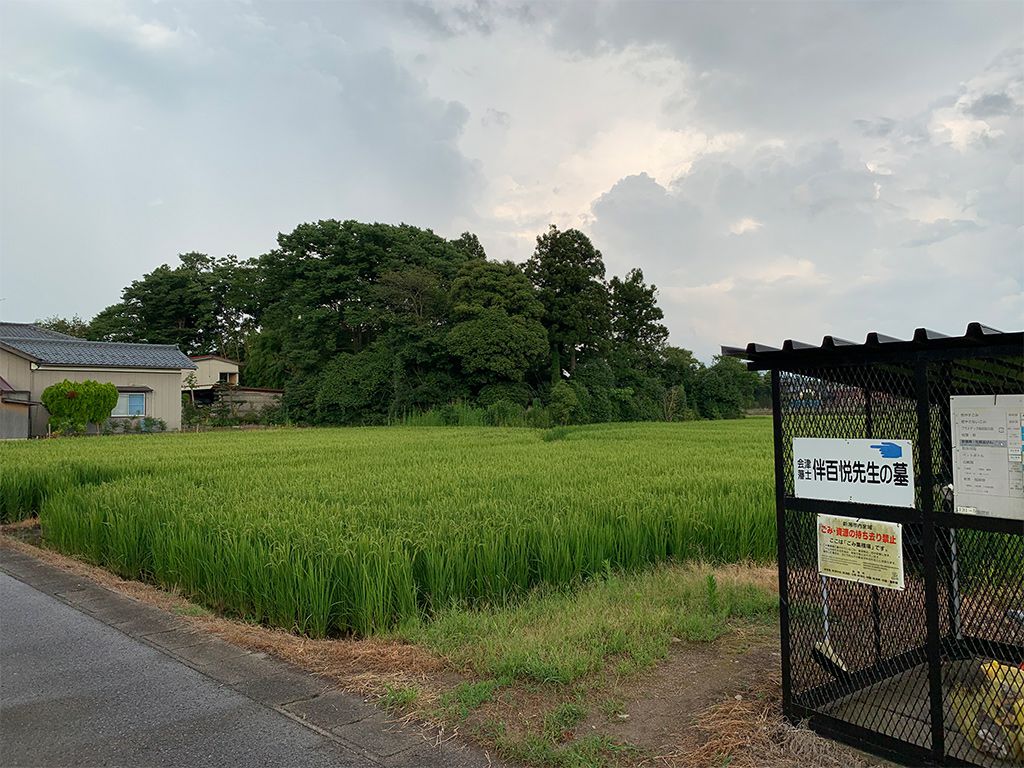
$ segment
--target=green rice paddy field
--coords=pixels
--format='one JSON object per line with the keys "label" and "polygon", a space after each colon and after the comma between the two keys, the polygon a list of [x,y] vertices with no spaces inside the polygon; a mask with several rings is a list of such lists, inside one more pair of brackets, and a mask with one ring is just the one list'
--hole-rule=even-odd
{"label": "green rice paddy field", "polygon": [[365,634],[397,627],[452,605],[498,605],[513,601],[539,585],[561,586],[613,570],[637,570],[662,561],[768,561],[774,557],[771,428],[768,418],[742,421],[597,425],[555,430],[402,427],[231,432],[66,439],[0,444],[0,519],[15,520],[38,512],[45,545],[102,565],[123,576],[176,588],[217,611],[313,635]]}

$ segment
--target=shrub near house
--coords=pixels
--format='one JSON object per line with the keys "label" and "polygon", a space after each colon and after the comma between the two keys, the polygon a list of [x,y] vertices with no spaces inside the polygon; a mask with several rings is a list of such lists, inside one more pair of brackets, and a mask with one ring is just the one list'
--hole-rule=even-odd
{"label": "shrub near house", "polygon": [[84,433],[89,424],[102,424],[108,418],[118,402],[118,389],[112,384],[88,380],[76,382],[65,379],[46,388],[41,395],[41,400],[50,413],[50,423],[53,431],[61,433]]}

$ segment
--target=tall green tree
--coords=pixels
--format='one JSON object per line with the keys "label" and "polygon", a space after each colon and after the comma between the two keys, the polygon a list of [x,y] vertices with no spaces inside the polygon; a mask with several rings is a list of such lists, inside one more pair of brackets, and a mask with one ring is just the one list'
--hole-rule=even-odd
{"label": "tall green tree", "polygon": [[329,362],[317,380],[315,400],[315,421],[327,424],[377,424],[384,423],[392,407],[394,395],[394,355],[381,343],[375,343],[356,353],[342,353]]}
{"label": "tall green tree", "polygon": [[119,342],[142,342],[143,336],[138,329],[138,319],[130,316],[124,303],[120,302],[105,308],[95,315],[90,322],[87,333],[87,339],[98,341]]}
{"label": "tall green tree", "polygon": [[604,284],[605,270],[602,256],[585,234],[573,228],[562,232],[553,224],[546,233],[538,237],[534,253],[527,262],[524,271],[535,287],[539,298],[544,307],[544,323],[549,336],[552,382],[560,380],[565,366],[572,375],[582,354],[601,350],[610,330],[608,292]]}
{"label": "tall green tree", "polygon": [[330,410],[311,383],[338,355],[357,354],[378,340],[393,359],[397,380],[395,392],[409,402],[421,402],[429,391],[434,398],[450,388],[448,357],[443,345],[446,295],[459,267],[477,257],[432,232],[407,225],[364,224],[356,221],[325,220],[299,225],[291,233],[278,235],[278,248],[260,258],[255,295],[257,299],[256,321],[273,340],[272,349],[284,362],[272,367],[261,349],[257,369],[271,372],[296,393],[289,401],[296,419]]}
{"label": "tall green tree", "polygon": [[643,272],[637,267],[628,272],[624,280],[614,276],[609,283],[610,311],[612,337],[618,347],[628,349],[638,357],[643,358],[645,363],[653,362],[668,339],[668,330],[660,321],[665,317],[657,302],[657,286],[645,284]]}
{"label": "tall green tree", "polygon": [[458,238],[451,241],[452,245],[464,252],[471,260],[482,260],[486,259],[486,254],[484,248],[476,234],[466,231]]}
{"label": "tall green tree", "polygon": [[391,353],[394,373],[391,411],[397,413],[428,408],[458,397],[464,388],[458,378],[445,345],[445,337],[451,321],[447,277],[426,267],[414,266],[381,275],[374,294],[378,317],[379,342]]}
{"label": "tall green tree", "polygon": [[125,288],[120,302],[101,311],[90,324],[89,337],[98,340],[178,345],[187,354],[214,353],[236,358],[243,357],[243,339],[253,328],[249,288],[251,264],[239,262],[235,256],[216,258],[201,253],[191,252],[179,255],[180,264],[176,267],[162,265]]}
{"label": "tall green tree", "polygon": [[85,339],[89,338],[90,325],[88,321],[84,320],[76,314],[69,318],[54,315],[43,319],[36,320],[34,325],[53,331],[78,338]]}
{"label": "tall green tree", "polygon": [[691,351],[677,346],[666,345],[661,352],[661,377],[667,386],[682,386],[690,390],[699,371],[704,367]]}
{"label": "tall green tree", "polygon": [[452,285],[451,296],[453,326],[447,336],[447,348],[459,361],[462,373],[478,388],[497,384],[522,382],[530,370],[543,361],[548,351],[547,333],[541,321],[545,309],[534,293],[531,283],[517,264],[473,261],[464,265]]}
{"label": "tall green tree", "polygon": [[641,269],[631,269],[623,280],[614,276],[609,283],[609,288],[612,340],[609,357],[618,387],[630,390],[633,396],[622,403],[621,414],[623,418],[638,419],[652,419],[666,413],[665,403],[668,387],[660,375],[661,354],[667,341],[668,331],[661,322],[663,314],[656,300],[657,290],[655,286],[646,284]]}
{"label": "tall green tree", "polygon": [[762,377],[755,372],[748,371],[745,365],[737,359],[723,356],[715,356],[712,365],[698,370],[693,386],[693,403],[701,417],[709,419],[739,418],[743,416],[744,410],[753,406],[763,381]]}

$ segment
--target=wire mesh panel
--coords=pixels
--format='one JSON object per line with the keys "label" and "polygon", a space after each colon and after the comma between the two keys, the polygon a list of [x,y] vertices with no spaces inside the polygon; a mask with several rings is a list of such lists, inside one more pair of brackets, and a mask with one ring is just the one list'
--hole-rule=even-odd
{"label": "wire mesh panel", "polygon": [[[784,704],[791,719],[807,719],[818,729],[906,759],[954,765],[1024,766],[1024,551],[1024,521],[957,514],[953,482],[950,398],[960,395],[1024,394],[1024,355],[1019,344],[983,349],[926,347],[848,356],[805,356],[809,364],[761,365],[773,370],[780,574],[782,601]],[[912,445],[915,486],[913,507],[890,507],[796,497],[794,438],[907,441]],[[819,573],[819,513],[878,520],[902,526],[903,589],[823,576]]]}
{"label": "wire mesh panel", "polygon": [[[928,396],[931,412],[932,443],[940,448],[933,454],[934,496],[937,533],[937,568],[940,581],[948,585],[946,608],[951,621],[943,629],[941,652],[943,710],[946,754],[973,764],[988,766],[1024,765],[1024,670],[1017,674],[1008,672],[1024,660],[1024,536],[1020,532],[964,527],[973,520],[956,515],[953,482],[950,397],[1024,393],[1024,355],[1000,357],[977,357],[931,361],[927,367]],[[1007,733],[1001,721],[1008,720],[1016,729]]]}

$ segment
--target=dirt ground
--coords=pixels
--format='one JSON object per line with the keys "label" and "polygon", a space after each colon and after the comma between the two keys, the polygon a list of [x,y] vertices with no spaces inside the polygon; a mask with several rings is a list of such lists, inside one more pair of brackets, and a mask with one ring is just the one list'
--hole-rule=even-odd
{"label": "dirt ground", "polygon": [[608,717],[596,712],[580,728],[602,729],[614,737],[653,750],[659,754],[669,753],[694,728],[699,716],[713,706],[731,701],[749,691],[760,676],[774,674],[780,664],[777,638],[774,633],[763,630],[732,633],[711,644],[679,644],[664,662],[638,677],[615,687],[614,698],[626,702],[625,710]]}
{"label": "dirt ground", "polygon": [[118,592],[173,613],[193,625],[247,649],[270,653],[335,682],[343,688],[379,698],[402,686],[414,686],[419,693],[415,707],[403,713],[407,719],[420,721],[446,738],[457,733],[494,748],[498,723],[504,740],[543,732],[546,715],[569,698],[586,701],[586,718],[554,737],[567,745],[590,734],[627,747],[607,758],[609,764],[628,766],[763,768],[861,768],[892,765],[787,724],[781,717],[778,637],[775,628],[758,627],[735,631],[710,644],[673,642],[668,657],[647,671],[621,679],[598,677],[568,692],[541,686],[512,685],[502,690],[458,722],[445,721],[436,705],[458,684],[471,681],[433,653],[417,646],[379,639],[313,640],[282,631],[218,617],[178,595],[142,583],[123,580],[107,571],[35,546],[36,532],[28,523],[0,528],[0,546],[17,549]]}

